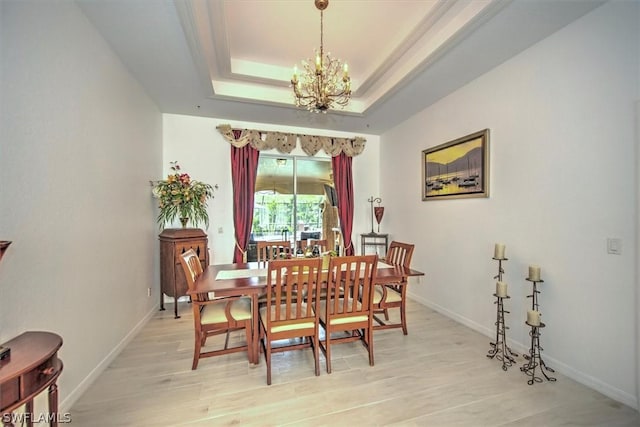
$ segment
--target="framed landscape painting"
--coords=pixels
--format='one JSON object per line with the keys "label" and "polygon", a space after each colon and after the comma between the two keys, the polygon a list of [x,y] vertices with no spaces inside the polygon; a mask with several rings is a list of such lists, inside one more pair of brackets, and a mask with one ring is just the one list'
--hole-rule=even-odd
{"label": "framed landscape painting", "polygon": [[456,198],[489,197],[489,129],[485,129],[422,151],[422,201]]}

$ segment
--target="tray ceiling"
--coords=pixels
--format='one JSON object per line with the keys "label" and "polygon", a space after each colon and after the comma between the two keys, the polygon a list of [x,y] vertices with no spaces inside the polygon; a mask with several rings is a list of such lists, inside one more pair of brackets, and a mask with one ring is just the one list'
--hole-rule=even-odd
{"label": "tray ceiling", "polygon": [[378,134],[396,125],[417,112],[603,3],[596,0],[561,0],[538,2],[522,0],[332,0],[324,13],[324,49],[349,64],[354,93],[348,108],[323,114],[310,113],[294,106],[290,82],[293,66],[313,56],[320,43],[320,14],[311,0],[76,0],[82,10],[158,105],[162,112],[195,115],[237,120]]}

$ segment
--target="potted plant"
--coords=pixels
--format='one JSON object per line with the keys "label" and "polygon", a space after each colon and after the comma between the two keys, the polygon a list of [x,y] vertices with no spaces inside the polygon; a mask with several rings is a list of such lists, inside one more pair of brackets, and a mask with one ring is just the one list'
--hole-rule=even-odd
{"label": "potted plant", "polygon": [[153,183],[153,193],[159,201],[159,207],[160,211],[157,220],[161,227],[179,218],[183,228],[186,227],[188,221],[191,221],[196,228],[199,223],[204,223],[208,228],[209,222],[207,207],[207,200],[214,197],[213,192],[219,188],[217,184],[213,186],[199,181],[192,180],[188,173],[183,173],[177,161],[170,162],[172,173],[168,175],[166,180],[157,181]]}

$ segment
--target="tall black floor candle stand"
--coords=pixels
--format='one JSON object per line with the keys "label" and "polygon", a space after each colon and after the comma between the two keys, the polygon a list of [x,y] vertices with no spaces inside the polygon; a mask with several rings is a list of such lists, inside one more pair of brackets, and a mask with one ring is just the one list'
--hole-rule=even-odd
{"label": "tall black floor candle stand", "polygon": [[[543,349],[540,345],[539,341],[540,335],[540,330],[546,326],[542,321],[539,325],[530,324],[527,320],[526,324],[532,328],[529,334],[531,338],[531,344],[528,355],[522,355],[528,361],[519,369],[531,378],[527,382],[530,386],[536,382],[540,383],[544,379],[540,376],[536,375],[536,368],[539,367],[539,371],[547,381],[555,382],[557,378],[548,376],[545,371],[555,372],[553,369],[547,366],[541,356]],[[537,283],[543,283],[543,280],[533,280],[527,277],[526,280],[533,283],[533,293],[526,298],[532,298],[532,310],[538,311],[539,307],[537,294],[541,293],[537,289]]]}
{"label": "tall black floor candle stand", "polygon": [[[508,311],[504,310],[504,299],[510,299],[508,295],[503,297],[499,296],[496,292],[495,296],[497,300],[493,303],[497,305],[496,336],[495,342],[491,342],[490,345],[492,347],[486,356],[489,358],[495,358],[502,362],[502,369],[505,371],[515,363],[516,363],[514,358],[519,356],[509,348],[506,343],[506,330],[510,328],[505,325],[505,313],[511,313]],[[504,271],[502,267],[502,261],[506,261],[506,258],[501,259],[493,258],[494,260],[498,260],[498,275],[493,278],[502,281],[502,275]]]}

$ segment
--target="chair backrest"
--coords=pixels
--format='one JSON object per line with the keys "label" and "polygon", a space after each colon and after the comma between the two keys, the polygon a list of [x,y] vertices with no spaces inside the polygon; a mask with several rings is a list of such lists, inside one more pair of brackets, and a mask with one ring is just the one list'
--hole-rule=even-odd
{"label": "chair backrest", "polygon": [[[183,253],[180,257],[180,261],[183,268],[189,291],[195,289],[195,282],[198,277],[203,273],[201,262],[196,252],[191,248]],[[205,300],[207,299],[206,293],[205,295],[192,296],[192,299]]]}
{"label": "chair backrest", "polygon": [[322,262],[321,258],[295,258],[275,260],[268,263],[267,286],[267,327],[272,329],[280,327],[292,329],[292,324],[311,319],[316,319],[318,315],[317,305],[319,301],[320,275]]}
{"label": "chair backrest", "polygon": [[328,249],[328,243],[326,239],[309,239],[308,241],[306,240],[302,240],[298,241],[298,245],[303,251],[309,246],[313,248],[314,246],[318,246],[320,253],[326,252]]}
{"label": "chair backrest", "polygon": [[331,257],[327,279],[327,318],[351,317],[370,314],[373,295],[372,287],[377,265],[378,255],[363,255],[357,256]]}
{"label": "chair backrest", "polygon": [[402,242],[392,241],[389,246],[384,262],[394,265],[400,265],[409,269],[411,260],[415,245],[414,244],[400,243]]}
{"label": "chair backrest", "polygon": [[257,241],[257,258],[258,262],[266,262],[279,258],[280,253],[291,254],[292,250],[290,241]]}

